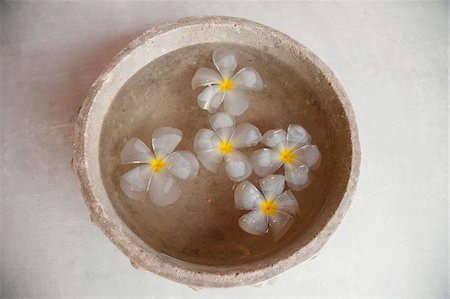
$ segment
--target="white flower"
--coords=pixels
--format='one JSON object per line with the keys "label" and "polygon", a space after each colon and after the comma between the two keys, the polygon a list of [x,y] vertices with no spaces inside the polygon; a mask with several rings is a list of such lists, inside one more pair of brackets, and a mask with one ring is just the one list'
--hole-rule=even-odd
{"label": "white flower", "polygon": [[157,205],[162,206],[170,204],[176,201],[180,195],[180,189],[173,175],[183,180],[195,178],[198,174],[199,164],[193,153],[186,151],[181,151],[173,152],[181,140],[183,135],[181,131],[177,129],[168,127],[164,127],[153,130],[152,141],[153,153],[143,141],[137,138],[133,138],[129,140],[121,151],[120,158],[122,164],[142,164],[127,172],[120,179],[120,185],[123,192],[129,197],[133,199],[144,199],[148,192],[151,199]]}
{"label": "white flower", "polygon": [[275,172],[284,164],[285,174],[287,185],[293,190],[298,191],[303,189],[309,184],[309,168],[318,167],[321,155],[316,145],[311,145],[311,136],[301,125],[289,125],[287,135],[285,130],[281,129],[269,130],[263,136],[261,142],[270,147],[259,150],[252,153],[251,157],[253,169],[259,176],[264,177]]}
{"label": "white flower", "polygon": [[230,179],[234,181],[241,181],[248,177],[252,171],[250,160],[238,149],[256,145],[261,139],[261,133],[257,127],[249,123],[244,123],[240,125],[235,130],[235,122],[234,117],[226,113],[222,112],[210,116],[210,122],[214,131],[207,129],[200,129],[197,133],[194,140],[194,149],[197,154],[197,157],[205,168],[212,172],[216,172],[224,157],[226,164],[226,172]]}
{"label": "white flower", "polygon": [[192,80],[192,89],[202,86],[208,86],[198,95],[198,105],[203,109],[207,110],[211,113],[215,113],[223,101],[224,103],[224,110],[230,114],[236,116],[240,115],[247,109],[249,104],[243,90],[247,89],[254,90],[261,90],[264,86],[261,78],[257,71],[251,67],[246,67],[234,74],[237,66],[237,61],[232,52],[224,48],[219,48],[214,51],[213,56],[213,61],[219,73],[214,70],[207,68],[201,68],[197,71]]}
{"label": "white flower", "polygon": [[299,215],[299,207],[296,199],[291,190],[284,191],[285,183],[285,179],[283,175],[271,175],[260,180],[260,185],[263,195],[250,181],[245,181],[239,184],[235,191],[234,199],[236,208],[243,210],[250,210],[252,211],[240,217],[239,222],[239,226],[248,233],[256,235],[264,235],[270,229],[276,242],[290,227],[294,221],[294,216]]}

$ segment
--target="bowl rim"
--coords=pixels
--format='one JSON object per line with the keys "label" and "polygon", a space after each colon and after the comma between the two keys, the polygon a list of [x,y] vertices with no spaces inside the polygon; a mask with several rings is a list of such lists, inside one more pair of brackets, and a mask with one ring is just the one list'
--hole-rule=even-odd
{"label": "bowl rim", "polygon": [[[315,256],[336,230],[349,208],[358,182],[361,156],[356,119],[350,102],[343,88],[332,71],[313,53],[299,42],[284,34],[274,29],[256,22],[242,18],[219,16],[201,16],[199,17],[190,17],[168,22],[154,26],[133,41],[118,54],[95,81],[91,87],[80,109],[75,128],[73,160],[72,164],[74,171],[80,182],[81,190],[87,206],[90,212],[91,220],[98,225],[103,232],[130,260],[133,266],[142,268],[174,281],[200,288],[207,287],[230,287],[256,284],[274,277],[282,273],[298,264]],[[103,208],[99,199],[93,191],[95,186],[88,176],[89,170],[88,156],[86,152],[86,145],[91,108],[97,94],[115,66],[136,48],[153,37],[187,26],[198,25],[215,25],[231,24],[246,25],[271,33],[303,55],[321,72],[325,75],[342,106],[349,125],[352,155],[349,178],[342,198],[334,213],[319,233],[305,246],[299,249],[293,254],[267,267],[260,268],[245,272],[233,271],[214,272],[193,270],[185,267],[186,262],[182,262],[169,256],[159,253],[147,246],[122,222],[123,226],[119,226]]]}

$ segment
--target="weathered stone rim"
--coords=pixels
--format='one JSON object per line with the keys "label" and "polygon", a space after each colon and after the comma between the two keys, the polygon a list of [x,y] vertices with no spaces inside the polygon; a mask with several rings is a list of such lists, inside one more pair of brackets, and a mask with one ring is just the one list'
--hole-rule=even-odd
{"label": "weathered stone rim", "polygon": [[[252,21],[239,18],[216,16],[187,18],[153,27],[136,39],[118,54],[92,85],[80,111],[75,130],[73,164],[74,170],[81,184],[81,189],[87,205],[90,211],[92,221],[98,225],[109,239],[131,260],[133,265],[153,272],[169,279],[195,287],[229,287],[255,284],[271,278],[316,255],[339,225],[350,205],[358,181],[360,164],[360,150],[356,120],[350,103],[344,90],[331,70],[316,56],[308,49],[288,36],[273,29]],[[102,87],[109,74],[128,54],[148,40],[158,35],[167,33],[178,28],[200,24],[210,25],[217,24],[223,24],[252,26],[276,36],[285,43],[306,57],[316,67],[321,71],[331,84],[331,88],[335,91],[342,106],[349,124],[352,153],[352,160],[349,179],[344,195],[334,214],[319,234],[308,244],[291,255],[279,261],[268,267],[241,270],[237,268],[223,268],[200,266],[177,260],[154,250],[142,241],[120,220],[106,212],[96,193],[96,189],[102,187],[95,185],[89,177],[89,158],[86,152],[87,131],[91,113],[91,108],[97,94]]]}

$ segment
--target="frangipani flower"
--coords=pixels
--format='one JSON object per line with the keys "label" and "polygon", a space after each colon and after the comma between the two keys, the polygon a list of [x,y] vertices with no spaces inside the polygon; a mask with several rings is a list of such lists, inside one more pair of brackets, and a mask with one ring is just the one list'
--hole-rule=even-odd
{"label": "frangipani flower", "polygon": [[236,116],[240,115],[247,110],[249,104],[243,90],[247,89],[254,90],[261,90],[264,86],[261,78],[257,71],[251,67],[246,67],[234,74],[237,66],[237,60],[232,52],[224,48],[219,48],[214,51],[213,56],[213,61],[219,73],[209,68],[202,67],[197,71],[192,80],[192,88],[195,89],[201,86],[208,86],[198,95],[198,105],[203,109],[207,110],[211,113],[215,113],[220,106],[224,101],[224,110],[230,114]]}
{"label": "frangipani flower", "polygon": [[250,210],[252,211],[240,217],[239,222],[239,226],[248,233],[256,235],[263,235],[268,232],[270,226],[275,242],[290,228],[294,221],[294,216],[298,216],[299,210],[298,203],[291,190],[284,191],[285,183],[285,179],[283,175],[271,175],[260,180],[261,193],[253,184],[248,181],[241,182],[236,189],[234,197],[236,208],[243,210]]}
{"label": "frangipani flower", "polygon": [[121,164],[142,164],[125,173],[120,179],[120,185],[123,192],[129,197],[133,199],[144,199],[148,192],[151,199],[156,205],[163,206],[168,205],[174,202],[179,198],[181,191],[174,177],[185,180],[194,178],[198,175],[199,164],[193,153],[188,151],[179,151],[173,152],[182,139],[183,133],[178,129],[167,127],[163,127],[154,130],[152,136],[152,141],[153,153],[143,141],[137,138],[133,138],[128,141],[122,150],[120,156]]}
{"label": "frangipani flower", "polygon": [[284,164],[286,182],[290,189],[297,191],[301,190],[306,187],[309,181],[309,168],[318,167],[321,155],[316,145],[311,145],[311,136],[301,125],[289,125],[287,135],[285,130],[281,129],[269,130],[263,136],[261,142],[270,147],[259,150],[252,153],[251,157],[253,169],[259,176],[264,177],[275,172]]}
{"label": "frangipani flower", "polygon": [[241,181],[245,179],[251,174],[252,170],[250,160],[239,149],[256,145],[261,139],[261,133],[257,127],[249,123],[243,123],[236,128],[234,117],[226,113],[222,112],[210,116],[210,122],[214,131],[204,128],[199,130],[196,135],[194,141],[194,149],[197,154],[197,157],[204,167],[210,171],[215,173],[224,157],[226,162],[226,172],[230,179],[234,181]]}

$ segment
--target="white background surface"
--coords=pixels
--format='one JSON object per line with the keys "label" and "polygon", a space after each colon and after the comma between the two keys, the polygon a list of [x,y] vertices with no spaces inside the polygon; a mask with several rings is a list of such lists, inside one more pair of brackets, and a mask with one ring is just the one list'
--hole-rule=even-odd
{"label": "white background surface", "polygon": [[[447,22],[448,4],[444,2],[350,2],[330,3],[172,2],[168,3],[146,2],[59,3],[1,2],[1,163],[2,169],[1,214],[1,294],[5,297],[40,296],[44,297],[127,296],[145,296],[157,298],[272,297],[398,297],[443,298],[448,296],[448,177]],[[260,22],[290,35],[311,49],[335,71],[353,103],[359,125],[363,157],[359,187],[353,205],[344,222],[318,256],[260,287],[250,287],[196,291],[146,272],[132,268],[128,260],[90,221],[76,180],[70,169],[73,131],[78,109],[91,84],[116,53],[153,24],[188,16],[209,14],[239,16]]]}

